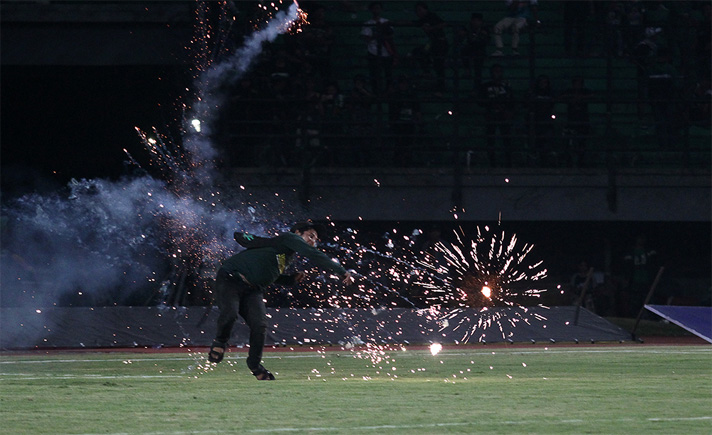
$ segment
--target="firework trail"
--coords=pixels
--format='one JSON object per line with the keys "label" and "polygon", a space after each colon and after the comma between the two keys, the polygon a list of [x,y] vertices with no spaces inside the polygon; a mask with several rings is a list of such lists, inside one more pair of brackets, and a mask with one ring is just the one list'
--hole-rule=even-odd
{"label": "firework trail", "polygon": [[[273,221],[277,215],[290,222],[295,216],[284,216],[282,200],[246,199],[243,192],[223,193],[217,184],[216,153],[210,138],[211,125],[221,107],[221,89],[246,71],[259,52],[261,44],[286,31],[297,18],[304,19],[295,3],[285,12],[279,12],[248,39],[245,46],[230,56],[225,47],[230,25],[223,25],[227,13],[221,11],[218,25],[212,26],[205,21],[207,2],[197,4],[198,21],[194,41],[196,59],[193,104],[183,104],[181,144],[154,128],[150,134],[137,129],[139,136],[151,158],[151,167],[158,169],[161,179],[145,175],[113,182],[105,180],[73,180],[67,188],[52,195],[27,195],[2,208],[8,223],[3,230],[2,306],[105,305],[144,305],[156,303],[155,294],[161,283],[164,289],[185,281],[189,273],[197,274],[203,269],[213,267],[233,249],[232,233],[236,227],[259,234],[282,225]],[[127,153],[128,161],[137,165],[137,160]]]}
{"label": "firework trail", "polygon": [[[242,221],[230,210],[220,203],[220,191],[217,185],[217,171],[215,165],[217,154],[210,135],[212,127],[221,109],[226,89],[242,76],[262,50],[262,43],[274,41],[279,35],[288,31],[299,21],[303,21],[305,16],[296,3],[291,4],[287,12],[278,11],[246,39],[242,47],[230,55],[224,47],[231,27],[221,24],[227,21],[226,3],[220,3],[218,23],[212,26],[205,17],[209,3],[198,3],[196,34],[192,44],[200,48],[196,53],[193,104],[185,107],[186,115],[183,120],[182,143],[170,141],[156,130],[150,136],[137,128],[139,136],[168,181],[167,187],[185,202],[188,197],[190,204],[178,213],[174,213],[165,221],[173,242],[177,246],[179,267],[183,270],[198,270],[204,262],[215,265],[229,254],[225,241],[231,240],[231,230],[223,226],[226,231],[215,238],[215,220],[209,216],[217,214],[232,215],[232,224]],[[249,226],[242,225],[242,230],[251,230]],[[209,41],[214,41],[213,49],[209,48]],[[255,208],[247,208],[254,214]]]}

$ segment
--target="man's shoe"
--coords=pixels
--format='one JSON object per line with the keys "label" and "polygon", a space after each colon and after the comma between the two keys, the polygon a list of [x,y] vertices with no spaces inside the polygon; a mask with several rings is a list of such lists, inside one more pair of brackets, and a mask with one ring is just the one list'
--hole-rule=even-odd
{"label": "man's shoe", "polygon": [[215,364],[220,363],[223,359],[227,348],[227,344],[217,342],[213,342],[208,353],[208,361]]}
{"label": "man's shoe", "polygon": [[252,374],[256,377],[257,380],[275,380],[275,378],[273,374],[266,369],[261,365],[256,370],[252,370]]}

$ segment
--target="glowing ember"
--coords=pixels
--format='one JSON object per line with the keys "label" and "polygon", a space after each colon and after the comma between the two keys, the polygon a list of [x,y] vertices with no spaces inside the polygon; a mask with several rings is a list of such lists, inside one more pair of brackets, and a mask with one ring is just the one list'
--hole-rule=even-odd
{"label": "glowing ember", "polygon": [[438,354],[442,349],[443,346],[439,343],[434,343],[430,345],[430,351],[433,356]]}

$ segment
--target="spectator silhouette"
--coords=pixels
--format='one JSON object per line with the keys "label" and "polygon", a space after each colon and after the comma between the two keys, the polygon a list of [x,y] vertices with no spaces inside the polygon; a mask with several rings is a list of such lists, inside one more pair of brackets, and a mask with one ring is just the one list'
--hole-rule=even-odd
{"label": "spectator silhouette", "polygon": [[441,92],[445,90],[445,65],[448,53],[449,46],[445,32],[446,23],[438,15],[431,11],[425,2],[418,2],[415,7],[415,12],[419,19],[414,23],[423,30],[428,39],[428,43],[422,46],[416,48],[413,52],[413,56],[420,61],[421,67],[424,73],[429,74],[431,65],[436,77],[437,91]]}
{"label": "spectator silhouette", "polygon": [[367,55],[367,59],[371,83],[372,92],[378,94],[386,91],[391,84],[393,67],[397,57],[397,53],[394,41],[394,31],[388,19],[382,17],[383,6],[383,2],[372,2],[369,6],[369,10],[372,15],[371,19],[365,22],[361,30],[361,37],[366,41]]}
{"label": "spectator silhouette", "polygon": [[459,54],[461,66],[473,80],[475,93],[477,92],[482,82],[482,71],[487,48],[490,41],[490,36],[489,32],[483,23],[483,14],[475,12],[471,16],[468,24],[460,27],[456,30],[456,44],[457,48],[456,52]]}
{"label": "spectator silhouette", "polygon": [[512,55],[519,55],[520,32],[528,25],[528,21],[531,17],[538,25],[537,10],[537,0],[506,0],[507,14],[496,23],[493,30],[496,50],[491,56],[504,56],[504,44],[502,36],[503,32],[508,29],[512,32],[511,43],[511,51]]}
{"label": "spectator silhouette", "polygon": [[487,152],[489,160],[491,166],[498,166],[496,155],[496,144],[497,132],[499,132],[503,148],[505,166],[510,167],[512,162],[511,155],[511,126],[515,111],[513,92],[509,82],[504,79],[504,70],[501,64],[493,64],[490,69],[491,79],[482,85],[479,100],[484,107],[485,131],[487,143]]}

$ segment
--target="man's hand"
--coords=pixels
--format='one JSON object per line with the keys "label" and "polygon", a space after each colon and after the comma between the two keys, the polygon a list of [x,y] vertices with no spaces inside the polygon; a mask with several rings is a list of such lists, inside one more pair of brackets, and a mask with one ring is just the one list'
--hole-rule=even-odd
{"label": "man's hand", "polygon": [[352,277],[351,273],[347,271],[345,275],[343,276],[342,281],[343,284],[346,285],[352,284],[354,282],[354,278]]}

